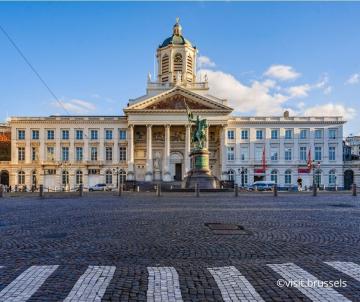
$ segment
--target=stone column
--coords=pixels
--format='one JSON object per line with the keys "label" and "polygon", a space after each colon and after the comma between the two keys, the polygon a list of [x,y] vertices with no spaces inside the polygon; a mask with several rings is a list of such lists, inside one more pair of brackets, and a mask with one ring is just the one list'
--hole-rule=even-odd
{"label": "stone column", "polygon": [[165,141],[164,152],[163,177],[163,181],[171,181],[170,166],[170,125],[165,125]]}
{"label": "stone column", "polygon": [[130,180],[135,180],[134,165],[134,125],[129,125],[128,130],[128,137],[127,135],[128,145],[127,147],[128,151],[128,172],[127,179]]}
{"label": "stone column", "polygon": [[152,181],[153,179],[153,167],[152,148],[152,125],[147,125],[147,143],[146,162],[146,168],[145,181]]}
{"label": "stone column", "polygon": [[208,151],[209,147],[209,130],[210,124],[207,129],[206,127],[206,141],[205,146]]}
{"label": "stone column", "polygon": [[220,171],[221,175],[220,174],[221,180],[227,180],[227,173],[226,169],[227,157],[227,136],[226,125],[223,125],[220,129],[220,147],[221,153],[220,151],[221,156],[220,159],[221,163],[221,167]]}
{"label": "stone column", "polygon": [[186,129],[185,136],[185,149],[184,156],[185,172],[185,176],[187,176],[187,174],[190,170],[191,169],[190,165],[190,161],[191,143],[191,124],[187,124],[189,125],[185,125],[185,131]]}

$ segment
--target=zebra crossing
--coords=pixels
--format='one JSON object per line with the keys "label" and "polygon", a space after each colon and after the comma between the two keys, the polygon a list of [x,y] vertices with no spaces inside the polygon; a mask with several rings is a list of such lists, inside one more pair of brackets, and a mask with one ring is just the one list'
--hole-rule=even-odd
{"label": "zebra crossing", "polygon": [[[226,266],[222,267],[211,267],[205,268],[212,277],[221,294],[223,301],[228,302],[248,302],[253,301],[263,302],[264,298],[261,295],[239,269],[233,266]],[[114,278],[116,270],[116,266],[89,266],[76,282],[63,301],[66,302],[90,302],[101,301],[104,296],[107,289]],[[43,266],[32,266],[23,272],[0,291],[0,302],[23,302],[29,300],[46,282],[49,277],[58,269],[59,265],[45,265]],[[147,267],[148,280],[147,287],[146,298],[148,302],[179,302],[184,301],[181,289],[181,279],[175,267]],[[319,284],[319,279],[299,266],[293,263],[281,263],[279,264],[267,264],[267,267],[271,269],[280,278],[286,281],[291,282],[310,281],[314,284]],[[298,286],[294,286],[292,290],[299,291],[310,300],[315,302],[330,301],[351,301],[333,288],[318,285],[309,287]],[[347,262],[333,261],[331,262],[323,262],[328,266],[360,282],[360,265],[353,262]],[[4,266],[0,266],[0,271],[7,268]],[[276,287],[276,278],[274,278],[274,283]]]}

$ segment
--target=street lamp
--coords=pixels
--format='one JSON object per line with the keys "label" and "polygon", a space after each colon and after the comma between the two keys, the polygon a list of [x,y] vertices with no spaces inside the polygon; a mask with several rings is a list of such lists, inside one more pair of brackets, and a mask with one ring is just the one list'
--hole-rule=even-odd
{"label": "street lamp", "polygon": [[116,188],[119,189],[119,182],[120,168],[118,167],[114,168],[113,167],[113,172],[116,176]]}

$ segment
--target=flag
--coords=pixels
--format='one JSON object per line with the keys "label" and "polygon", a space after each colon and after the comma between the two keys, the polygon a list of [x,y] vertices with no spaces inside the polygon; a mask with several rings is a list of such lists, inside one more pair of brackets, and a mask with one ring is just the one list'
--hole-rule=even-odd
{"label": "flag", "polygon": [[309,171],[310,173],[312,169],[312,163],[311,152],[311,148],[309,148],[308,157],[307,163],[307,167]]}
{"label": "flag", "polygon": [[266,158],[265,145],[263,149],[262,160],[262,169],[265,173],[266,169]]}

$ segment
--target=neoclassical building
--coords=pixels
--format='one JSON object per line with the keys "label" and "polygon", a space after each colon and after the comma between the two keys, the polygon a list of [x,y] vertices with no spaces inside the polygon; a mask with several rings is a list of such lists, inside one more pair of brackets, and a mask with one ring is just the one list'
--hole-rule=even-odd
{"label": "neoclassical building", "polygon": [[[39,117],[12,117],[7,125],[11,134],[11,159],[4,164],[0,162],[1,170],[8,173],[10,186],[37,186],[42,183],[46,188],[56,189],[77,187],[81,182],[86,187],[101,183],[117,185],[121,181],[151,182],[158,181],[180,183],[191,169],[189,155],[192,147],[191,138],[192,127],[188,122],[185,106],[189,107],[193,113],[207,119],[209,124],[207,147],[210,153],[210,167],[213,174],[220,180],[234,181],[240,185],[250,184],[257,180],[274,180],[281,186],[295,185],[300,177],[303,181],[303,185],[311,185],[314,172],[319,185],[343,187],[343,162],[342,141],[344,120],[340,117],[292,117],[286,112],[281,116],[259,116],[239,117],[231,115],[233,110],[228,104],[227,100],[210,95],[207,77],[201,82],[197,82],[196,71],[197,49],[183,37],[181,25],[177,21],[170,36],[158,47],[156,56],[158,65],[157,76],[153,80],[149,74],[145,95],[129,100],[127,107],[123,109],[125,115],[113,116],[61,116]],[[316,171],[307,171],[309,156],[316,162]]]}

